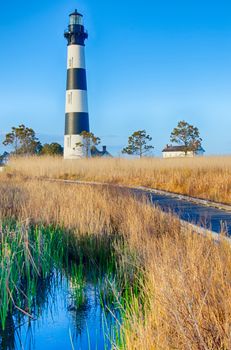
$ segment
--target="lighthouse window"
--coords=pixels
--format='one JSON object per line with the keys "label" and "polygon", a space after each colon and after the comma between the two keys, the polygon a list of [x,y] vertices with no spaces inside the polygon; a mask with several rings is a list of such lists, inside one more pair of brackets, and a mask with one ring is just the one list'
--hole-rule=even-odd
{"label": "lighthouse window", "polygon": [[72,68],[73,66],[73,57],[69,59],[69,68]]}
{"label": "lighthouse window", "polygon": [[68,104],[72,104],[72,92],[71,92],[69,93],[68,94]]}
{"label": "lighthouse window", "polygon": [[70,16],[70,25],[82,25],[82,16],[77,14],[72,14],[74,15]]}
{"label": "lighthouse window", "polygon": [[70,147],[70,137],[68,137],[67,140],[67,147]]}

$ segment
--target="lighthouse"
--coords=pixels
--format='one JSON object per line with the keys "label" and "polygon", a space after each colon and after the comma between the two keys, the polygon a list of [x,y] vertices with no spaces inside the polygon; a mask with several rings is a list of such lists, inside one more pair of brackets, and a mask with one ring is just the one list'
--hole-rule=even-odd
{"label": "lighthouse", "polygon": [[68,30],[64,32],[64,36],[67,40],[67,72],[66,93],[65,116],[64,156],[65,159],[78,159],[84,157],[83,147],[81,147],[83,140],[82,136],[80,135],[83,130],[89,132],[89,120],[88,111],[87,88],[85,60],[85,41],[88,37],[83,24],[83,16],[76,10],[69,15],[69,21]]}

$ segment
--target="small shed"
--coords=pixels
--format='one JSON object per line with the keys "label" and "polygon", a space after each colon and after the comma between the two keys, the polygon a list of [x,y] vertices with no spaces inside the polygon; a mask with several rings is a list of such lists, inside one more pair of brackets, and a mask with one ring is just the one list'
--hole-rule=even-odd
{"label": "small shed", "polygon": [[190,157],[199,156],[203,156],[203,155],[205,151],[200,145],[196,150],[192,151],[192,150],[186,152],[185,150],[185,146],[180,146],[166,145],[166,146],[162,151],[163,158],[170,158],[179,157],[177,158],[184,157]]}

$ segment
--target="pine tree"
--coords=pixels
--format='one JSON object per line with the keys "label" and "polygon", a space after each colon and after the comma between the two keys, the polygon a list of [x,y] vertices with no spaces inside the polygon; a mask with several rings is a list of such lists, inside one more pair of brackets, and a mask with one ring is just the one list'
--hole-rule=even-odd
{"label": "pine tree", "polygon": [[183,121],[178,122],[178,124],[176,128],[174,128],[170,136],[170,141],[184,146],[185,155],[188,151],[192,151],[194,152],[199,148],[201,147],[202,138],[201,140],[200,135],[198,128],[191,125],[183,120]]}
{"label": "pine tree", "polygon": [[139,155],[140,159],[142,157],[151,151],[151,150],[155,148],[151,145],[149,145],[149,143],[152,139],[146,132],[145,130],[137,130],[139,131],[135,131],[128,139],[128,146],[124,148],[123,147],[122,153],[128,154],[131,155]]}

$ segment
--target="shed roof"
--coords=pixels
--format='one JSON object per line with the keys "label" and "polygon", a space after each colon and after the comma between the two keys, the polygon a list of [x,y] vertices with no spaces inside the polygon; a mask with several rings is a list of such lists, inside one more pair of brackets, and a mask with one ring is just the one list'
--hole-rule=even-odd
{"label": "shed roof", "polygon": [[[185,147],[184,145],[176,146],[171,145],[167,145],[162,151],[163,152],[185,152]],[[201,146],[195,151],[198,151],[205,152],[205,151]]]}
{"label": "shed roof", "polygon": [[102,150],[103,151],[99,151],[94,145],[91,149],[91,156],[94,157],[112,157],[112,156],[107,150],[105,145]]}

